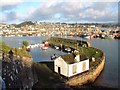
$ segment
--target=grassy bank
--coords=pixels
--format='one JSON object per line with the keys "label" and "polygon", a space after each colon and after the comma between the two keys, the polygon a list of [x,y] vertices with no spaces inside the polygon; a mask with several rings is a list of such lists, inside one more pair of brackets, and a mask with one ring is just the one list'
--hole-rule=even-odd
{"label": "grassy bank", "polygon": [[86,41],[81,40],[83,41],[80,40],[75,40],[63,38],[53,37],[49,38],[51,39],[45,40],[42,42],[48,41],[50,43],[48,44],[52,46],[52,45],[56,46],[54,45],[61,47],[61,44],[63,46],[64,45],[66,47],[76,48],[78,46],[83,46],[87,47],[91,45]]}
{"label": "grassy bank", "polygon": [[25,47],[23,46],[22,45],[21,49],[16,48],[12,48],[5,43],[4,42],[0,42],[0,51],[1,53],[5,53],[8,54],[10,50],[12,50],[14,54],[19,56],[22,57],[27,57],[32,58],[30,54],[27,52]]}

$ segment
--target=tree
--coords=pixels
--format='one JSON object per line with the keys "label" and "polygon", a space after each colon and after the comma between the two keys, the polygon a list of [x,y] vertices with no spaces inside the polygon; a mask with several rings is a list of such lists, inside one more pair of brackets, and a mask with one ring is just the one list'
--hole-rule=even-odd
{"label": "tree", "polygon": [[29,42],[25,40],[24,39],[23,44],[24,46],[28,46],[29,44]]}

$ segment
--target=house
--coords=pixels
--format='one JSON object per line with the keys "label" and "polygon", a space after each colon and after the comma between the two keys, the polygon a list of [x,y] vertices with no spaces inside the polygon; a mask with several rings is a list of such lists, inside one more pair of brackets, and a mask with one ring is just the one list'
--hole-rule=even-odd
{"label": "house", "polygon": [[55,72],[65,76],[68,77],[69,77],[79,74],[88,70],[89,70],[89,60],[85,55],[83,56],[82,54],[82,56],[78,54],[79,55],[71,54],[66,54],[68,55],[61,56],[55,59],[54,62],[54,70]]}

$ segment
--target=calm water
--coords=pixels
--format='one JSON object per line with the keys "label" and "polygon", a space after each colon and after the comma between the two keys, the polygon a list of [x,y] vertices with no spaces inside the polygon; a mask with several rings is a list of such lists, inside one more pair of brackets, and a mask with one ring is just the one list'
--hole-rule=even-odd
{"label": "calm water", "polygon": [[105,63],[105,67],[103,71],[99,77],[96,81],[95,85],[96,84],[100,85],[99,84],[107,86],[116,87],[118,87],[118,55],[119,57],[118,52],[118,43],[120,43],[120,40],[106,40],[98,39],[100,40],[94,39],[96,40],[92,40],[90,41],[92,46],[96,47],[104,51],[106,59]]}
{"label": "calm water", "polygon": [[[119,57],[118,52],[118,43],[120,43],[120,40],[106,40],[98,39],[95,39],[91,40],[87,40],[92,44],[90,45],[98,48],[104,51],[105,53],[106,59],[105,63],[105,67],[101,74],[100,75],[97,79],[94,84],[97,85],[105,86],[114,87],[118,87],[118,55]],[[3,37],[2,40],[9,45],[13,47],[18,47],[22,45],[22,41],[25,40],[29,41],[30,44],[41,43],[43,39],[44,40],[50,38],[48,37]],[[54,54],[55,53],[59,55],[63,55],[66,54],[60,51],[57,51],[53,49],[49,48],[49,49],[45,51],[40,49],[41,48],[33,48],[30,53],[32,56],[34,61],[36,62],[43,61],[48,60],[46,61],[50,60],[50,56]],[[66,37],[68,38],[81,40],[80,38]]]}

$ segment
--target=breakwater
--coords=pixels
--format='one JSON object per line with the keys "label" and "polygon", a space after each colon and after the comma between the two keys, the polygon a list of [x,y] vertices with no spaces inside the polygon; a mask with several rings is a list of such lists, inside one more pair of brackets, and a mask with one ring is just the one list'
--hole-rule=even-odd
{"label": "breakwater", "polygon": [[[88,68],[91,68],[87,71],[83,73],[81,73],[75,76],[68,78],[68,81],[67,79],[66,84],[70,86],[74,86],[83,85],[89,83],[96,81],[95,80],[99,75],[102,70],[103,70],[105,62],[105,57],[104,52],[96,48],[92,47],[91,48],[89,43],[88,45],[89,42],[83,42],[85,43],[82,45],[81,45],[82,43],[72,40],[68,39],[60,38],[53,38],[49,40],[48,41],[50,45],[50,47],[52,42],[52,47],[56,46],[54,45],[58,46],[58,48],[61,43],[61,41],[63,45],[67,47],[65,48],[72,47],[75,51],[76,49],[80,52],[85,53],[88,58],[89,58],[90,62],[90,67]],[[62,51],[64,51],[65,47],[64,49],[62,45]],[[84,45],[86,43],[85,47]],[[64,44],[63,42],[64,40]],[[93,59],[94,57],[94,61]],[[57,45],[56,44],[57,42]],[[77,44],[79,45],[76,45]]]}
{"label": "breakwater", "polygon": [[56,46],[54,45],[61,47],[63,46],[68,47],[75,48],[75,49],[80,46],[81,48],[81,46],[84,47],[90,47],[90,43],[86,41],[82,40],[75,40],[63,38],[55,37],[51,37],[50,39],[46,40],[44,40],[43,43],[46,41],[48,42],[50,46],[54,46],[52,45]]}
{"label": "breakwater", "polygon": [[71,86],[75,86],[84,85],[85,84],[94,82],[95,80],[99,75],[103,69],[104,68],[105,60],[105,56],[103,53],[103,55],[100,62],[98,66],[92,68],[91,67],[89,71],[81,74],[69,79],[66,83],[67,85]]}

